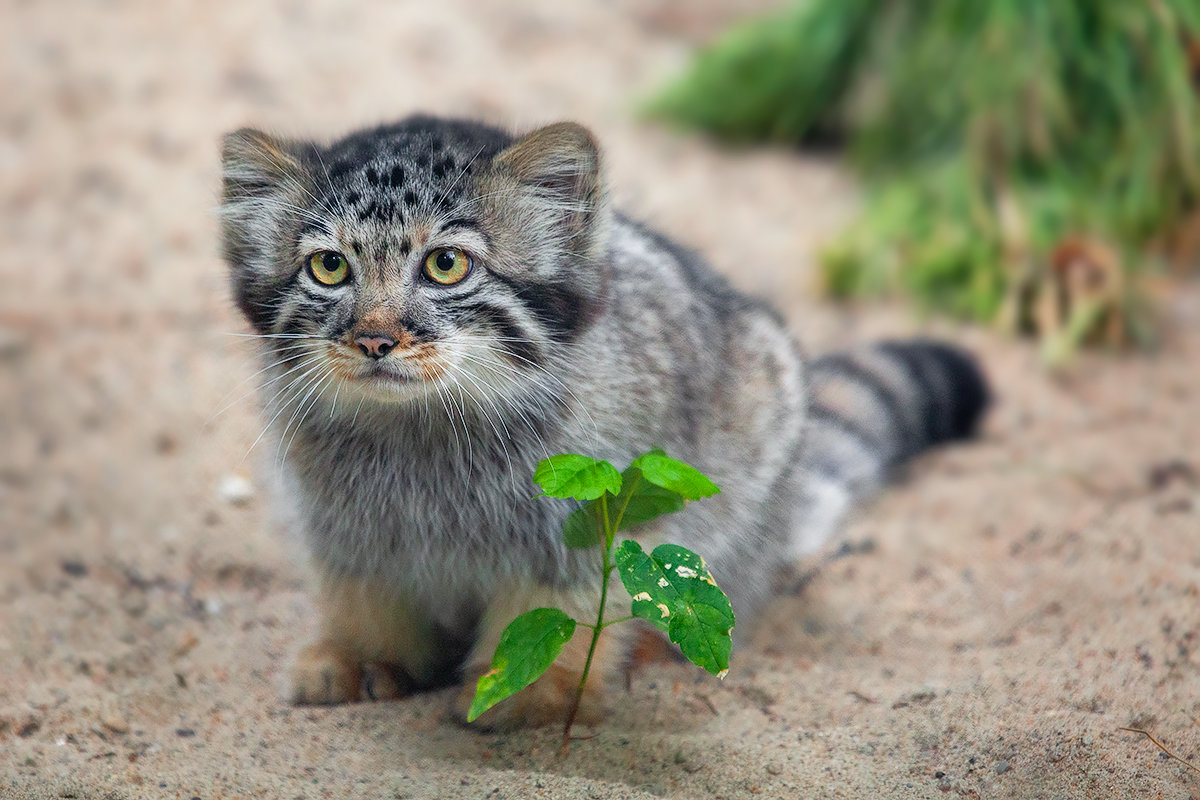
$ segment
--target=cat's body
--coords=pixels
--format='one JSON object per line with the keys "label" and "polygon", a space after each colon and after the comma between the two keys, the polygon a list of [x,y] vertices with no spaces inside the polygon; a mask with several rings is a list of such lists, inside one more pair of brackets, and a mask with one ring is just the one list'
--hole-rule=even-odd
{"label": "cat's body", "polygon": [[[606,208],[595,142],[577,125],[550,126],[517,141],[488,126],[415,118],[355,136],[324,149],[239,131],[226,139],[225,245],[240,305],[263,338],[279,398],[274,424],[286,484],[320,577],[321,636],[301,656],[293,683],[298,701],[333,702],[357,698],[363,665],[383,664],[394,681],[386,693],[454,680],[460,666],[468,681],[485,669],[501,629],[518,613],[540,605],[560,605],[584,620],[595,602],[595,552],[566,549],[560,528],[570,503],[534,498],[529,478],[538,460],[559,452],[580,452],[622,465],[654,445],[697,467],[723,488],[721,494],[635,532],[648,546],[663,538],[703,553],[745,626],[772,589],[769,576],[828,537],[853,499],[877,485],[891,465],[927,445],[969,433],[987,395],[971,363],[955,351],[928,343],[883,346],[806,365],[776,314],[733,290],[695,257]],[[533,687],[492,711],[491,724],[541,721],[559,716],[583,660],[578,642],[572,642],[553,670]],[[587,700],[598,711],[603,683],[626,658],[627,640],[611,636]]]}

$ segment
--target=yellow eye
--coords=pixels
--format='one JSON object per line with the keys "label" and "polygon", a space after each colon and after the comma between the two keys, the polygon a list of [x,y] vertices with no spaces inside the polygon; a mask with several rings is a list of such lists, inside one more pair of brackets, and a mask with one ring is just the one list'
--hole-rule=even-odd
{"label": "yellow eye", "polygon": [[439,284],[446,285],[454,284],[465,278],[471,269],[472,263],[470,257],[460,250],[448,248],[433,250],[427,257],[424,264],[424,272],[430,279]]}
{"label": "yellow eye", "polygon": [[349,276],[349,265],[344,256],[339,253],[331,251],[320,251],[310,255],[308,263],[308,269],[312,277],[319,283],[329,286],[336,286],[345,282]]}

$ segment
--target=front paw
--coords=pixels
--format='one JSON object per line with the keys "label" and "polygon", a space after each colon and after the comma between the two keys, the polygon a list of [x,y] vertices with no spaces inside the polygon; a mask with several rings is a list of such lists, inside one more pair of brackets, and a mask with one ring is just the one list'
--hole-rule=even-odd
{"label": "front paw", "polygon": [[362,664],[355,658],[327,641],[318,641],[303,648],[297,656],[291,674],[290,701],[297,705],[320,704],[336,704],[353,702],[359,699],[363,676]]}
{"label": "front paw", "polygon": [[[524,689],[488,710],[469,725],[482,730],[498,731],[565,723],[578,690],[581,674],[553,664],[541,677]],[[584,690],[575,719],[577,724],[594,725],[602,721],[605,715],[604,693],[593,675]],[[468,673],[468,678],[455,703],[455,715],[457,720],[466,724],[467,713],[474,697],[477,680],[484,670],[479,668]]]}

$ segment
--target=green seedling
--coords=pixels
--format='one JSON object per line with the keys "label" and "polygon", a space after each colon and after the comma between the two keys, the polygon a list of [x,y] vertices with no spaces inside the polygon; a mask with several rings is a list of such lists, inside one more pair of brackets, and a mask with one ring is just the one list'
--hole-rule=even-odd
{"label": "green seedling", "polygon": [[[591,641],[579,684],[563,728],[563,745],[566,749],[600,634],[609,626],[640,617],[665,633],[690,661],[722,679],[728,672],[735,618],[727,595],[717,586],[701,556],[681,546],[663,543],[647,554],[636,540],[615,541],[617,534],[666,514],[682,511],[687,502],[709,497],[721,490],[697,469],[653,449],[633,461],[622,473],[608,462],[574,454],[557,455],[540,462],[533,477],[545,497],[573,499],[581,504],[563,523],[564,544],[574,549],[598,549],[599,606],[595,622],[575,620],[558,608],[538,608],[518,616],[502,634],[488,672],[479,679],[467,719],[473,721],[498,702],[518,692],[540,677],[553,663],[580,625],[591,629]],[[631,616],[605,620],[611,573],[615,570],[632,601]]]}

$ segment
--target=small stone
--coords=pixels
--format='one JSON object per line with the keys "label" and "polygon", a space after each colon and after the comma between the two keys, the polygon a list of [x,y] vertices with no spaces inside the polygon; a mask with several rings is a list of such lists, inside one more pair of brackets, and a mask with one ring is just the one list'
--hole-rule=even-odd
{"label": "small stone", "polygon": [[87,565],[80,561],[72,559],[62,561],[60,565],[63,572],[72,577],[82,577],[88,574],[88,570]]}
{"label": "small stone", "polygon": [[767,764],[766,769],[767,772],[772,775],[780,775],[783,770],[781,766],[776,763],[772,762]]}
{"label": "small stone", "polygon": [[997,774],[1003,774],[1010,769],[1010,764],[1008,760],[1001,760],[996,766],[995,770]]}
{"label": "small stone", "polygon": [[188,654],[199,642],[199,638],[193,633],[187,632],[180,640],[175,649],[174,654],[176,658],[180,658]]}
{"label": "small stone", "polygon": [[174,731],[178,737],[185,738],[190,738],[195,736],[196,734],[195,730],[190,728],[179,728]]}
{"label": "small stone", "polygon": [[117,734],[123,734],[128,732],[129,726],[127,722],[119,716],[113,715],[108,715],[101,720],[101,724],[110,731]]}
{"label": "small stone", "polygon": [[246,505],[254,497],[255,491],[249,480],[239,475],[230,474],[222,478],[217,489],[218,497],[225,503],[236,506]]}

